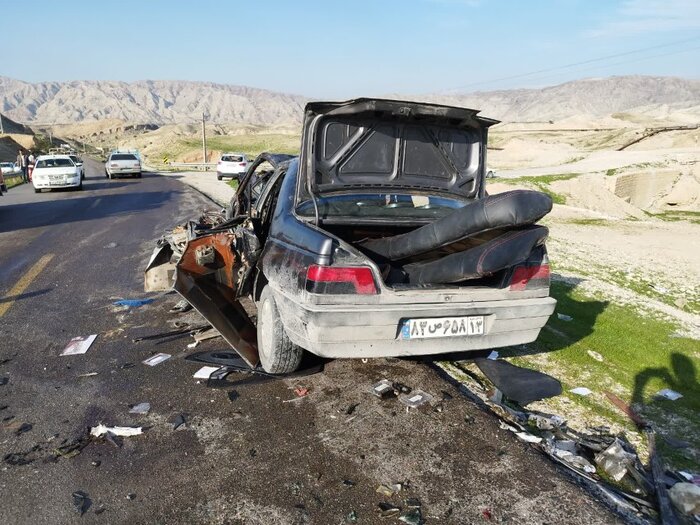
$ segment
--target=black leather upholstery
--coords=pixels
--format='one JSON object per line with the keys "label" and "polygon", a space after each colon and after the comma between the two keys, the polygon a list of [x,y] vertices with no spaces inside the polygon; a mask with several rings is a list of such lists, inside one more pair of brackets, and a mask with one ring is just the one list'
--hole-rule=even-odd
{"label": "black leather upholstery", "polygon": [[541,192],[528,190],[515,190],[479,199],[434,222],[407,233],[385,238],[368,240],[361,243],[360,247],[370,255],[381,259],[395,261],[425,253],[457,241],[491,230],[505,228],[515,228],[533,224],[552,210],[552,200],[548,195]]}
{"label": "black leather upholstery", "polygon": [[433,261],[414,263],[403,266],[403,270],[407,277],[408,283],[417,284],[443,284],[456,283],[470,279],[480,278],[524,261],[528,258],[534,248],[544,242],[548,235],[548,229],[543,226],[528,226],[522,229],[508,231],[480,245],[465,251],[452,254]]}

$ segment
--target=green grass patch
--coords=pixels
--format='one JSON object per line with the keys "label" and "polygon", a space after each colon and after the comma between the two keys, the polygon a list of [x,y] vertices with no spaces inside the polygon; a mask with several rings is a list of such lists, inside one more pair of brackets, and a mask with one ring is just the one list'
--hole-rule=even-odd
{"label": "green grass patch", "polygon": [[18,186],[24,183],[21,176],[16,176],[18,177],[10,177],[12,178],[5,177],[4,180],[6,185],[8,189]]}
{"label": "green grass patch", "polygon": [[614,176],[617,172],[618,170],[615,168],[611,168],[606,171],[606,176]]}
{"label": "green grass patch", "polygon": [[599,218],[578,218],[565,221],[570,224],[574,224],[588,226],[607,226],[610,221],[605,219]]}
{"label": "green grass patch", "polygon": [[[240,152],[254,157],[265,151],[290,154],[295,155],[299,153],[300,141],[300,137],[296,135],[284,134],[247,134],[243,135],[226,135],[214,136],[207,139],[207,146],[209,150],[216,150],[224,152]],[[184,139],[183,144],[185,150],[201,150],[201,140],[193,139]]]}
{"label": "green grass patch", "polygon": [[239,181],[236,179],[230,179],[227,183],[229,186],[235,190],[237,190],[237,189],[239,185]]}
{"label": "green grass patch", "polygon": [[[690,442],[691,448],[678,450],[660,446],[665,461],[674,468],[698,469],[700,453],[700,389],[698,378],[700,355],[697,341],[675,335],[677,328],[674,324],[639,313],[631,307],[625,307],[587,297],[570,285],[554,281],[551,294],[558,300],[556,311],[574,318],[569,322],[559,320],[555,312],[534,344],[502,350],[503,357],[513,357],[515,363],[551,373],[562,381],[566,402],[563,406],[557,397],[551,400],[556,408],[571,407],[590,420],[603,419],[616,423],[632,434],[637,431],[624,415],[607,400],[603,392],[610,391],[632,404],[660,433]],[[654,394],[665,387],[683,393],[683,398],[673,401],[655,399]],[[595,392],[591,396],[583,397],[569,393],[570,388],[586,386]],[[596,360],[593,355],[602,355],[602,361]]]}
{"label": "green grass patch", "polygon": [[525,176],[507,179],[499,179],[499,182],[516,185],[526,185],[534,187],[550,196],[555,204],[566,204],[566,197],[553,191],[549,186],[552,182],[563,180],[568,180],[580,175],[576,173],[566,173],[564,174],[560,174],[536,176]]}
{"label": "green grass patch", "polygon": [[694,211],[672,210],[669,210],[657,213],[648,213],[649,216],[666,221],[688,221],[696,224],[700,224],[700,212]]}

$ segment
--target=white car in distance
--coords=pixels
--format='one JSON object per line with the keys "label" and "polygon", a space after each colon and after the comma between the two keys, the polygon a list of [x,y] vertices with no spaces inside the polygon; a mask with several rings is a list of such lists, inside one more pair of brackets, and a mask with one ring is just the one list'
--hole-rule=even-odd
{"label": "white car in distance", "polygon": [[142,176],[142,166],[139,158],[135,153],[121,152],[112,152],[107,160],[105,164],[105,174],[110,179],[123,175],[130,175],[139,178]]}
{"label": "white car in distance", "polygon": [[246,155],[241,153],[223,153],[217,164],[217,180],[221,180],[225,177],[240,180],[247,170],[248,162]]}
{"label": "white car in distance", "polygon": [[78,190],[82,190],[81,168],[78,167],[68,155],[43,155],[36,158],[34,169],[32,173],[32,184],[36,193],[40,192],[44,189],[71,188]]}
{"label": "white car in distance", "polygon": [[15,165],[17,164],[13,162],[0,162],[0,170],[2,174],[6,177],[17,175],[21,173],[21,169]]}

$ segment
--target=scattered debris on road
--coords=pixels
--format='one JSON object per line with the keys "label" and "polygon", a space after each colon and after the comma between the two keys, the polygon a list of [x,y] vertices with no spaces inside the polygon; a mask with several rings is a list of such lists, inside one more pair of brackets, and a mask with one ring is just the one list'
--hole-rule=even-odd
{"label": "scattered debris on road", "polygon": [[178,414],[178,415],[174,417],[171,421],[172,429],[174,431],[183,426],[186,425],[186,420],[184,414]]}
{"label": "scattered debris on road", "polygon": [[70,340],[68,344],[60,354],[62,356],[85,354],[88,350],[94,341],[97,337],[97,334],[86,336],[79,336],[74,338]]}
{"label": "scattered debris on road", "polygon": [[108,435],[125,437],[129,437],[139,435],[143,433],[142,427],[128,427],[116,426],[110,427],[100,424],[90,429],[90,435],[96,437],[100,437],[104,435]]}
{"label": "scattered debris on road", "polygon": [[173,307],[169,309],[169,313],[185,313],[193,308],[187,300],[182,299],[176,303]]}
{"label": "scattered debris on road", "polygon": [[155,366],[169,359],[171,356],[170,354],[162,353],[158,353],[141,362],[149,366]]}
{"label": "scattered debris on road", "polygon": [[156,300],[152,298],[145,298],[143,299],[123,299],[113,302],[113,306],[122,306],[130,308],[135,308],[149,304],[153,303]]}
{"label": "scattered debris on road", "polygon": [[72,493],[72,497],[73,505],[76,510],[80,516],[84,515],[85,513],[90,507],[92,503],[87,493],[80,491],[76,491]]}
{"label": "scattered debris on road", "polygon": [[146,415],[150,412],[151,407],[150,403],[146,402],[142,402],[132,406],[129,411],[130,414]]}
{"label": "scattered debris on road", "polygon": [[420,390],[415,390],[410,394],[401,394],[398,400],[409,408],[417,408],[427,403],[429,403],[433,400],[433,396],[427,393]]}
{"label": "scattered debris on road", "polygon": [[201,379],[209,379],[212,374],[222,368],[219,366],[205,366],[196,371],[192,378]]}

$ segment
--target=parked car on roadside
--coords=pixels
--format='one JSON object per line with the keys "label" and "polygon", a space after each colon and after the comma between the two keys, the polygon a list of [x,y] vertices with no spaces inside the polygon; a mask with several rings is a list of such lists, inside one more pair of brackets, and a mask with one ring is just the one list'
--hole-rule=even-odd
{"label": "parked car on roadside", "polygon": [[5,177],[21,174],[21,168],[18,167],[15,162],[0,162],[0,171]]}
{"label": "parked car on roadside", "polygon": [[[207,215],[161,238],[145,272],[147,290],[167,289],[170,285],[197,309],[251,367],[259,364],[269,373],[290,373],[299,367],[304,351],[330,358],[358,358],[423,355],[481,350],[528,343],[535,340],[557,304],[549,295],[550,275],[545,242],[549,230],[535,223],[552,209],[552,199],[542,192],[518,190],[490,196],[485,191],[487,133],[497,121],[481,117],[476,110],[430,104],[376,99],[359,99],[346,102],[316,102],[306,105],[300,157],[263,154],[249,166],[226,213]],[[257,304],[257,327],[240,301],[248,296]],[[273,169],[258,170],[264,162]]]}
{"label": "parked car on roadside", "polygon": [[3,192],[7,192],[7,186],[4,178],[8,178],[12,176],[17,176],[21,174],[21,168],[17,167],[15,162],[0,162],[0,195]]}
{"label": "parked car on roadside", "polygon": [[217,163],[217,179],[221,180],[225,177],[235,179],[240,179],[246,172],[248,165],[248,160],[246,155],[241,153],[225,153],[221,155],[220,159]]}
{"label": "parked car on roadside", "polygon": [[76,155],[72,154],[67,155],[70,157],[78,168],[79,168],[81,176],[81,180],[85,180],[85,172],[83,160]]}
{"label": "parked car on roadside", "polygon": [[142,166],[140,158],[136,153],[130,152],[117,152],[111,152],[105,164],[105,176],[110,179],[120,176],[128,175],[139,178],[142,176]]}
{"label": "parked car on roadside", "polygon": [[82,190],[82,185],[81,170],[68,155],[44,155],[36,158],[31,181],[35,192],[39,192],[44,189],[71,188],[78,190]]}

